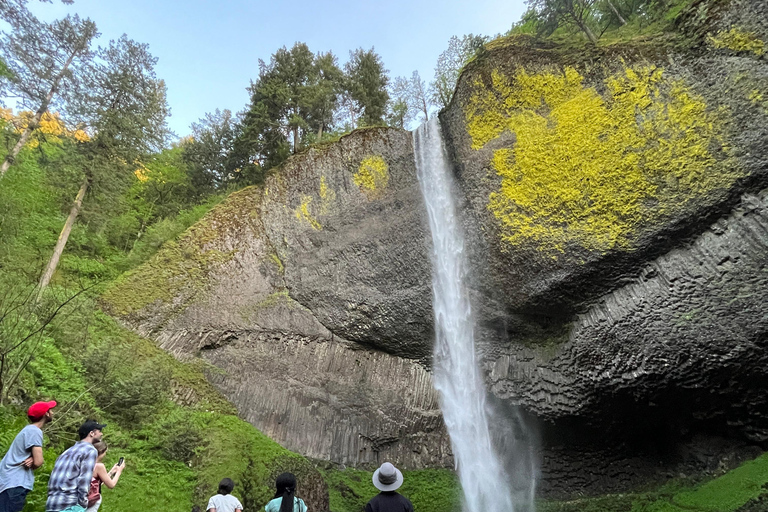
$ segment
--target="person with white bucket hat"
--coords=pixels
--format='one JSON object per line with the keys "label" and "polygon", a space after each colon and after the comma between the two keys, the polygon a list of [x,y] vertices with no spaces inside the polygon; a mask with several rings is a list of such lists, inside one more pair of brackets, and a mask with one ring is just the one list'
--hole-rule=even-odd
{"label": "person with white bucket hat", "polygon": [[413,505],[408,499],[396,492],[403,482],[403,474],[392,464],[386,461],[374,473],[372,478],[373,484],[381,492],[369,501],[365,508],[365,512],[413,512]]}

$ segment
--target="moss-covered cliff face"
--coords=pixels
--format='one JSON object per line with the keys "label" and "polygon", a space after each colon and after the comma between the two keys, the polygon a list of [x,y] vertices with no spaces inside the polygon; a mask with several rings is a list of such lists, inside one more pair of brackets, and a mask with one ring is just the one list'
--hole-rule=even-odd
{"label": "moss-covered cliff face", "polygon": [[[523,37],[496,41],[463,72],[453,103],[440,117],[460,182],[482,329],[481,350],[490,387],[503,403],[521,405],[542,422],[545,449],[544,487],[555,493],[581,488],[625,489],[658,473],[660,453],[669,464],[703,465],[679,455],[717,442],[691,440],[694,433],[728,437],[736,444],[709,449],[709,457],[768,439],[764,399],[768,358],[767,257],[768,110],[763,99],[768,77],[764,48],[768,3],[745,1],[698,2],[679,19],[680,34],[595,48],[564,47]],[[588,466],[587,474],[573,469]]]}
{"label": "moss-covered cliff face", "polygon": [[[494,41],[463,72],[452,104],[440,115],[446,143],[453,158],[472,269],[480,356],[504,432],[504,411],[522,406],[524,417],[542,428],[543,490],[551,496],[625,490],[673,472],[694,473],[733,466],[768,442],[768,296],[768,60],[768,4],[760,0],[701,0],[679,17],[678,33],[600,47],[565,47],[524,37]],[[389,129],[359,130],[335,143],[291,158],[263,187],[238,191],[148,264],[127,275],[104,296],[105,308],[182,359],[200,356],[218,369],[208,376],[238,408],[243,417],[286,446],[310,456],[357,466],[385,459],[410,467],[448,465],[452,458],[427,368],[432,341],[429,236],[415,171],[410,133]]]}
{"label": "moss-covered cliff face", "polygon": [[241,416],[287,447],[310,457],[361,466],[386,458],[407,467],[443,466],[451,463],[450,451],[428,369],[418,361],[429,354],[432,325],[429,262],[425,243],[423,209],[415,174],[409,132],[389,129],[360,130],[334,144],[294,157],[263,186],[237,191],[176,241],[165,245],[153,260],[125,276],[102,297],[108,310],[182,359],[200,356],[221,371],[211,371],[208,376],[237,407]]}

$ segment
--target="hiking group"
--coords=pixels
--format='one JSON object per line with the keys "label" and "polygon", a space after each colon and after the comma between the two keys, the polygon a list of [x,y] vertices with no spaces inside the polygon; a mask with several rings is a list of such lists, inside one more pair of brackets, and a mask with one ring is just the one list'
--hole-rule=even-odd
{"label": "hiking group", "polygon": [[[408,499],[396,492],[403,482],[403,474],[389,462],[385,462],[373,474],[373,484],[381,492],[370,500],[365,508],[365,512],[413,512],[413,506]],[[308,512],[308,508],[304,501],[295,495],[297,483],[296,477],[291,473],[283,473],[277,477],[275,484],[276,490],[274,498],[267,503],[264,508],[265,512]],[[209,500],[206,512],[243,512],[243,506],[237,498],[231,495],[235,484],[231,479],[225,478],[219,484],[218,493]],[[194,507],[192,512],[202,512],[198,507]]]}
{"label": "hiking group", "polygon": [[[92,420],[88,420],[78,428],[79,441],[59,455],[49,478],[47,499],[45,508],[46,512],[97,512],[102,502],[101,489],[103,483],[110,489],[115,487],[125,467],[124,457],[108,472],[102,462],[107,452],[107,445],[103,440],[103,429],[107,426]],[[0,512],[21,512],[25,506],[28,493],[32,491],[34,482],[34,471],[44,465],[43,450],[43,428],[53,419],[53,410],[58,404],[54,401],[33,403],[27,411],[29,423],[17,434],[0,463]],[[413,506],[409,500],[395,491],[403,484],[403,474],[388,461],[373,473],[373,484],[380,492],[365,506],[365,512],[413,512]],[[265,512],[308,512],[308,507],[302,499],[296,496],[297,479],[292,473],[283,473],[277,477],[275,484],[276,490],[275,497],[264,506]],[[218,494],[210,498],[205,512],[243,512],[243,505],[231,493],[235,485],[233,480],[226,478],[219,483]]]}
{"label": "hiking group", "polygon": [[[108,473],[102,461],[108,448],[102,438],[105,425],[89,419],[78,428],[79,441],[60,455],[56,460],[48,482],[48,495],[45,510],[49,512],[96,512],[101,504],[101,485],[105,484],[109,488],[114,488],[125,467],[123,458]],[[34,471],[43,465],[43,428],[52,420],[55,401],[33,403],[26,412],[30,423],[17,434],[0,463],[0,512],[21,512],[25,505],[28,493],[33,489]]]}

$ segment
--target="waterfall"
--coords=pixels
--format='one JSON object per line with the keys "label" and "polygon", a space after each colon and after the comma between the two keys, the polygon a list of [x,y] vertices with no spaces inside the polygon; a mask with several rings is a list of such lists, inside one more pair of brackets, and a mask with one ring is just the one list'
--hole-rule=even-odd
{"label": "waterfall", "polygon": [[[433,268],[433,298],[436,336],[433,361],[434,383],[439,394],[442,412],[450,437],[457,470],[464,493],[465,512],[517,512],[533,510],[533,496],[535,484],[534,471],[527,468],[523,486],[519,484],[521,475],[507,476],[504,464],[496,452],[491,433],[486,391],[476,358],[474,339],[474,322],[466,283],[467,267],[464,242],[452,193],[452,175],[436,117],[413,132],[414,152],[418,178],[427,209],[433,244],[432,258]],[[506,436],[504,444],[515,443]],[[516,419],[509,418],[510,425],[515,423]]]}

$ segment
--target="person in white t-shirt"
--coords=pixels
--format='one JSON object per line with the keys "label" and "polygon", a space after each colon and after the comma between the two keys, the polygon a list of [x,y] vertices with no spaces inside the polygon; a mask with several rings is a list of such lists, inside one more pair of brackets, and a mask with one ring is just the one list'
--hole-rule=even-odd
{"label": "person in white t-shirt", "polygon": [[243,506],[237,498],[231,495],[231,493],[235,486],[234,481],[228,478],[224,478],[219,484],[218,489],[218,494],[210,498],[207,507],[207,512],[242,512]]}

